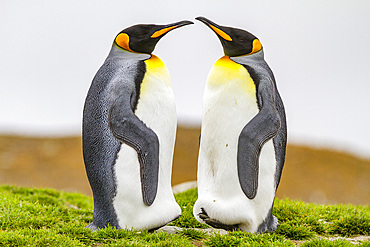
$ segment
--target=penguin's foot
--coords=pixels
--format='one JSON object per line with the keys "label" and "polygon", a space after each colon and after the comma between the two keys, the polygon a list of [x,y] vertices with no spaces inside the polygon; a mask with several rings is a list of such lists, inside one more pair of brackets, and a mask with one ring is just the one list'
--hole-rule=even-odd
{"label": "penguin's foot", "polygon": [[100,227],[99,227],[92,222],[93,223],[91,223],[87,226],[85,227],[93,231],[98,231],[96,230],[107,228],[109,227],[114,228],[120,230],[118,229],[122,229],[118,226],[112,226],[108,224],[109,225],[104,225]]}
{"label": "penguin's foot", "polygon": [[97,226],[92,223],[91,223],[87,226],[85,227],[88,228],[92,230],[93,231],[95,231],[99,229]]}
{"label": "penguin's foot", "polygon": [[277,218],[273,215],[271,213],[259,227],[257,231],[257,232],[261,233],[266,232],[275,232],[279,224]]}
{"label": "penguin's foot", "polygon": [[165,224],[158,227],[153,228],[148,230],[149,233],[152,233],[162,227],[165,226],[170,223],[178,219],[181,215],[178,215],[178,216],[174,218],[174,219],[170,221]]}
{"label": "penguin's foot", "polygon": [[214,228],[222,229],[227,230],[234,230],[239,229],[238,225],[228,225],[224,224],[221,222],[217,220],[213,219],[211,219],[205,211],[204,208],[201,208],[201,212],[198,215],[204,222]]}

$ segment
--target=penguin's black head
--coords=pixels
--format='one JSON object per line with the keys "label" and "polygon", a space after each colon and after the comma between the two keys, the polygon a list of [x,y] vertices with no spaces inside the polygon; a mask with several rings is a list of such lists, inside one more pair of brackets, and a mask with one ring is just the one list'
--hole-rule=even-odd
{"label": "penguin's black head", "polygon": [[126,50],[141,53],[145,53],[150,54],[154,49],[157,43],[165,34],[174,29],[183,26],[194,23],[190,21],[182,21],[166,25],[142,24],[135,25],[127,28],[120,32],[116,37],[114,42],[118,46]]}
{"label": "penguin's black head", "polygon": [[259,40],[252,34],[244,30],[236,28],[221,26],[203,17],[197,17],[196,19],[202,22],[214,31],[220,40],[224,50],[225,55],[232,57],[246,55],[255,53],[262,50],[262,46]]}

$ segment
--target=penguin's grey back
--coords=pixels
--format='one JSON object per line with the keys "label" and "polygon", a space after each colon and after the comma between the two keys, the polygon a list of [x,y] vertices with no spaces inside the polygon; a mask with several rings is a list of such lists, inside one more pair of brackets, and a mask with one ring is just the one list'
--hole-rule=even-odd
{"label": "penguin's grey back", "polygon": [[[82,134],[83,148],[83,153],[87,175],[94,195],[94,201],[100,201],[94,204],[105,208],[105,210],[94,209],[94,224],[98,227],[102,227],[108,223],[112,226],[118,227],[118,222],[105,222],[105,219],[116,219],[114,210],[112,204],[107,202],[112,201],[116,190],[114,166],[121,144],[113,135],[109,128],[108,121],[109,111],[115,99],[124,94],[131,94],[131,108],[135,109],[138,99],[140,87],[145,71],[145,65],[144,61],[130,58],[122,58],[111,53],[95,76],[88,92],[85,103],[83,114],[83,130]],[[111,215],[95,215],[96,212],[105,212]],[[103,200],[102,198],[110,195],[109,200]]]}
{"label": "penguin's grey back", "polygon": [[264,54],[263,49],[257,53],[251,55],[236,57],[230,57],[230,59],[244,66],[249,72],[251,77],[256,84],[256,94],[258,101],[258,106],[261,110],[261,101],[258,95],[259,82],[263,77],[272,79],[273,90],[275,93],[275,105],[276,109],[279,114],[281,122],[280,128],[273,140],[275,150],[276,164],[277,162],[275,183],[277,188],[279,184],[283,167],[284,165],[286,152],[287,132],[286,118],[284,106],[280,95],[277,88],[275,78],[273,72],[264,59]]}

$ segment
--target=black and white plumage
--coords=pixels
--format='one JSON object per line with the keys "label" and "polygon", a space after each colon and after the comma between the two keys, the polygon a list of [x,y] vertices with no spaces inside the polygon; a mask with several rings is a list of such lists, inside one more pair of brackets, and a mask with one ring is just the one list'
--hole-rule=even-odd
{"label": "black and white plumage", "polygon": [[168,70],[162,61],[151,53],[159,39],[171,30],[192,23],[188,21],[184,21],[166,25],[136,25],[125,29],[117,35],[107,59],[98,71],[93,80],[86,98],[83,115],[83,153],[87,175],[93,192],[94,200],[94,209],[93,222],[88,226],[93,230],[109,226],[130,229],[153,229],[164,225],[180,216],[181,210],[174,198],[171,188],[171,177],[174,146],[177,125],[175,103]]}
{"label": "black and white plumage", "polygon": [[256,232],[275,231],[277,226],[277,220],[272,214],[272,210],[275,193],[279,183],[285,159],[287,132],[284,107],[276,86],[274,75],[265,61],[261,43],[255,36],[244,30],[229,27],[221,26],[203,17],[196,18],[203,22],[215,32],[224,48],[225,56],[219,59],[212,68],[208,76],[203,99],[203,112],[198,167],[198,199],[195,204],[193,212],[198,221],[219,228],[230,229],[239,228],[244,231]]}

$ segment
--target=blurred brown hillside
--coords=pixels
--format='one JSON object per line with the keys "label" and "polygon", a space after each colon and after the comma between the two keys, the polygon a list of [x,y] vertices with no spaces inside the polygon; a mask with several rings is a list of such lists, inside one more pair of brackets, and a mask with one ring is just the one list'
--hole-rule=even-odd
{"label": "blurred brown hillside", "polygon": [[[280,186],[276,197],[283,198],[288,197],[294,199],[299,199],[307,202],[328,203],[337,203],[370,204],[370,160],[362,159],[349,154],[333,151],[293,145],[289,145],[287,151],[287,158]],[[11,136],[0,136],[0,184],[11,184],[34,187],[48,187],[91,195],[91,192],[85,172],[83,163],[81,137],[53,138],[35,138]],[[192,180],[196,180],[196,168],[197,162],[199,129],[192,129],[180,127],[177,134],[172,181],[173,185]]]}

